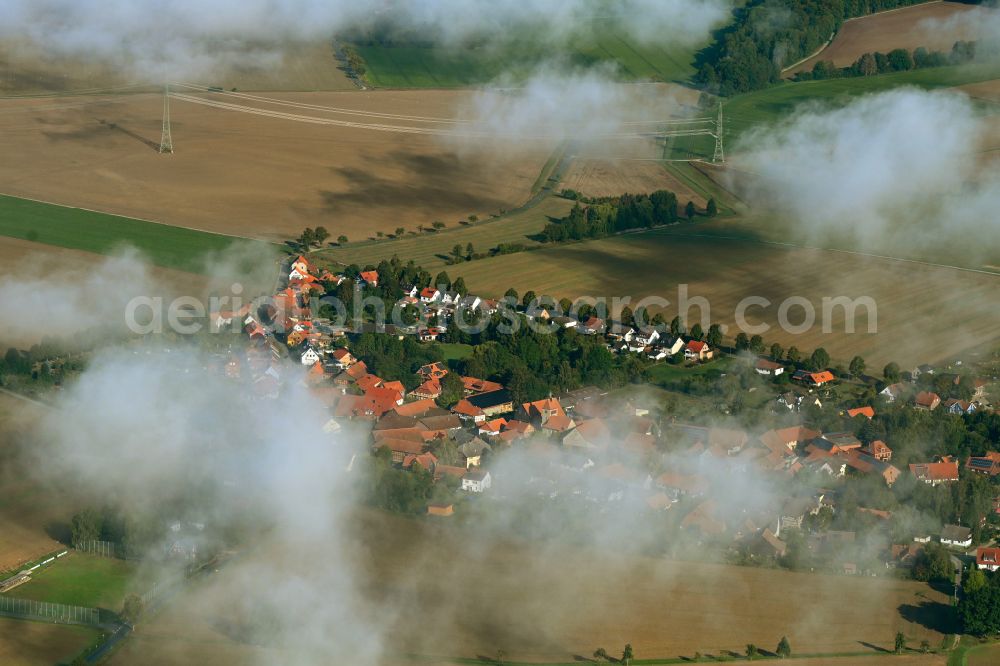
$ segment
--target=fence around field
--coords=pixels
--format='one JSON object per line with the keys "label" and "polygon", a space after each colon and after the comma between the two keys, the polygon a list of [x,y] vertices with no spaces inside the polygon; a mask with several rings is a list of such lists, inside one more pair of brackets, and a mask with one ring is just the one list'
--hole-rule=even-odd
{"label": "fence around field", "polygon": [[101,625],[101,614],[99,609],[23,599],[6,596],[0,596],[0,615],[24,619],[30,619],[56,623],[91,625]]}
{"label": "fence around field", "polygon": [[81,552],[109,558],[128,560],[136,560],[141,558],[136,553],[132,552],[124,545],[119,543],[106,541],[95,541],[83,541],[74,545],[75,550]]}

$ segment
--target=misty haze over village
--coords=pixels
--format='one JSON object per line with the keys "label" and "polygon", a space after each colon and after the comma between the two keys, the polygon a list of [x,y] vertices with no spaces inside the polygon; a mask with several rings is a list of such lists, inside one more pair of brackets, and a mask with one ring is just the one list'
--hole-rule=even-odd
{"label": "misty haze over village", "polygon": [[656,664],[783,659],[812,664],[987,664],[1000,659],[1000,171],[1000,8],[994,0],[491,0],[75,2],[0,0],[0,277],[0,664]]}

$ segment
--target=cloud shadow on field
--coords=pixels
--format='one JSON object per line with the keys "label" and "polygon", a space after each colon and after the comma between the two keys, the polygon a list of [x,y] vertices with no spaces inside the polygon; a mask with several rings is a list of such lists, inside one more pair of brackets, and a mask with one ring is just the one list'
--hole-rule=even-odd
{"label": "cloud shadow on field", "polygon": [[444,155],[424,155],[396,151],[386,156],[366,156],[365,161],[372,164],[389,163],[404,170],[404,176],[397,178],[388,178],[367,169],[333,166],[330,170],[348,182],[342,192],[322,188],[319,192],[324,202],[325,213],[340,213],[347,207],[362,205],[374,207],[397,206],[399,201],[406,201],[407,205],[432,210],[439,210],[449,207],[468,209],[487,209],[511,206],[511,202],[492,197],[473,194],[460,187],[461,182],[474,169],[453,153]]}

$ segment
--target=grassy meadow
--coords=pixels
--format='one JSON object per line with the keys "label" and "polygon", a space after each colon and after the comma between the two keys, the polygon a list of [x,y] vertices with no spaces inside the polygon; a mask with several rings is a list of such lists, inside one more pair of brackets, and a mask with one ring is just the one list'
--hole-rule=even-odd
{"label": "grassy meadow", "polygon": [[196,272],[203,270],[202,258],[206,253],[222,251],[237,242],[256,242],[218,234],[82,209],[45,203],[0,194],[0,235],[25,240],[101,254],[111,254],[125,246],[134,246],[158,266]]}
{"label": "grassy meadow", "polygon": [[535,40],[523,35],[500,46],[453,47],[406,44],[358,44],[356,48],[368,66],[367,80],[375,86],[400,88],[449,88],[482,84],[506,77],[516,81],[530,76],[539,63],[560,58],[575,66],[583,67],[606,63],[616,67],[624,80],[643,81],[688,82],[694,73],[693,56],[703,45],[688,46],[663,43],[640,44],[634,41],[611,19],[596,19],[583,34],[571,40],[566,48],[554,51],[547,46],[544,39]]}

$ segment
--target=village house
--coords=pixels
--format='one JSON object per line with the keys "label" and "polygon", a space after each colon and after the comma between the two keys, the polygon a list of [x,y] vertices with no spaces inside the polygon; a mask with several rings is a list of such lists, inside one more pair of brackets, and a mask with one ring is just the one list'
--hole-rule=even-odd
{"label": "village house", "polygon": [[452,413],[457,415],[464,420],[471,420],[476,424],[481,424],[485,423],[487,419],[486,414],[482,408],[475,406],[466,399],[462,399],[451,408]]}
{"label": "village house", "polygon": [[971,456],[966,463],[966,469],[976,473],[983,474],[993,477],[1000,473],[1000,453],[990,451],[981,456]]}
{"label": "village house", "polygon": [[892,450],[881,440],[874,440],[866,447],[862,449],[862,451],[876,460],[887,462],[892,458]]}
{"label": "village house", "polygon": [[463,376],[461,379],[463,383],[463,389],[464,395],[468,396],[500,390],[504,388],[502,384],[473,377],[467,377]]}
{"label": "village house", "polygon": [[785,368],[781,363],[777,363],[766,359],[758,359],[755,365],[755,370],[759,375],[774,377],[784,374]]}
{"label": "village house", "polygon": [[611,437],[611,433],[603,419],[595,418],[583,421],[562,438],[562,444],[565,448],[580,450],[602,450],[607,448]]}
{"label": "village house", "polygon": [[492,451],[491,446],[478,437],[474,437],[458,447],[458,452],[465,464],[466,468],[479,467],[481,464],[483,455]]}
{"label": "village house", "polygon": [[1000,569],[1000,548],[994,547],[982,547],[977,549],[976,556],[976,564],[978,569],[994,572]]}
{"label": "village house", "polygon": [[435,362],[420,367],[417,372],[424,380],[431,379],[442,379],[448,372],[447,368],[440,362]]}
{"label": "village house", "polygon": [[918,409],[929,411],[932,411],[940,405],[941,401],[940,397],[935,393],[928,391],[921,391],[914,397],[914,406]]}
{"label": "village house", "polygon": [[468,472],[461,480],[461,490],[470,492],[481,493],[490,488],[492,484],[492,479],[489,471],[480,470],[476,469]]}
{"label": "village house", "polygon": [[501,417],[499,418],[479,423],[477,431],[480,435],[492,437],[496,437],[500,435],[501,431],[506,427],[508,422],[507,419]]}
{"label": "village house", "polygon": [[596,335],[604,332],[606,325],[604,320],[595,316],[591,316],[585,321],[580,324],[577,328],[582,334],[589,335]]}
{"label": "village house", "polygon": [[301,364],[303,365],[310,366],[320,361],[320,355],[313,347],[309,347],[301,354]]}
{"label": "village house", "polygon": [[869,406],[864,406],[846,410],[847,417],[853,418],[860,415],[865,417],[870,420],[874,418],[875,414],[873,407]]}
{"label": "village house", "polygon": [[685,358],[692,360],[703,361],[711,359],[714,353],[706,342],[695,340],[690,340],[685,347]]}
{"label": "village house", "polygon": [[944,456],[939,462],[923,463],[917,463],[909,465],[910,472],[919,480],[933,486],[943,483],[958,481],[959,477],[958,462],[949,456]]}
{"label": "village house", "polygon": [[834,381],[835,377],[829,370],[825,370],[816,372],[811,372],[799,370],[793,373],[792,379],[814,387],[819,387],[830,382]]}
{"label": "village house", "polygon": [[346,348],[338,348],[331,353],[330,355],[335,364],[342,370],[346,370],[358,361]]}
{"label": "village house", "polygon": [[444,332],[444,329],[437,327],[429,327],[425,328],[418,329],[418,339],[422,342],[432,342],[437,341]]}
{"label": "village house", "polygon": [[411,397],[419,399],[430,399],[435,400],[441,395],[442,389],[439,380],[435,378],[431,378],[426,381],[416,388],[410,393]]}
{"label": "village house", "polygon": [[480,409],[486,418],[512,412],[514,411],[513,400],[512,396],[507,389],[500,389],[467,397],[464,400],[474,407]]}
{"label": "village house", "polygon": [[426,304],[433,303],[441,299],[441,292],[437,289],[433,287],[427,287],[420,291],[420,301]]}
{"label": "village house", "polygon": [[889,385],[882,389],[879,394],[887,402],[892,403],[901,398],[905,391],[905,385],[902,383],[896,383]]}
{"label": "village house", "polygon": [[362,271],[359,276],[362,283],[366,286],[377,287],[379,279],[378,271]]}
{"label": "village house", "polygon": [[972,545],[972,530],[967,527],[950,524],[946,524],[940,533],[939,540],[943,545],[966,548]]}
{"label": "village house", "polygon": [[975,412],[977,408],[975,404],[970,402],[953,398],[945,401],[941,406],[950,414],[962,415],[971,414]]}
{"label": "village house", "polygon": [[[654,345],[660,338],[658,331],[654,328],[646,332],[639,331],[634,333],[627,341],[629,351],[636,352],[641,352]],[[665,355],[667,350],[663,350]]]}

